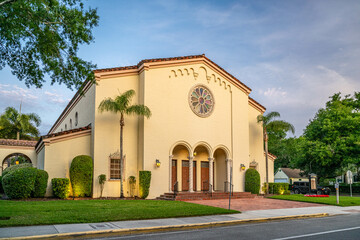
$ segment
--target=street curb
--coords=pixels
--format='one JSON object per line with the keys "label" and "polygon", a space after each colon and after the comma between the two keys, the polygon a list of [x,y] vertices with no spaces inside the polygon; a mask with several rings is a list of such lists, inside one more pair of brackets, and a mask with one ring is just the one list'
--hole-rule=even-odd
{"label": "street curb", "polygon": [[329,213],[320,213],[316,214],[292,215],[287,216],[275,217],[264,218],[235,220],[203,223],[187,224],[164,226],[146,227],[140,228],[112,229],[106,230],[92,231],[69,233],[52,234],[44,235],[30,236],[18,237],[4,238],[0,238],[0,240],[7,240],[5,239],[17,240],[24,239],[22,240],[35,239],[71,239],[80,238],[82,239],[98,237],[105,237],[116,236],[129,235],[149,233],[181,230],[196,229],[225,226],[241,224],[266,222],[270,221],[283,220],[302,219],[307,218],[317,218],[329,216]]}

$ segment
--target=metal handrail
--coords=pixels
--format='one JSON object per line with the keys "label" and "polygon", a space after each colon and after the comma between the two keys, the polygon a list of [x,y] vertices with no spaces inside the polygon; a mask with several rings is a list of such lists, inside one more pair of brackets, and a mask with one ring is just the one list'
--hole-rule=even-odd
{"label": "metal handrail", "polygon": [[[204,181],[202,182],[203,186],[202,184],[203,189],[205,189],[205,187],[204,187],[207,182],[208,184],[208,188],[209,186],[209,181]],[[208,190],[203,190],[203,192],[207,192]]]}
{"label": "metal handrail", "polygon": [[176,181],[173,187],[174,196],[175,198],[178,192],[178,181]]}
{"label": "metal handrail", "polygon": [[224,183],[224,190],[227,192],[231,192],[231,195],[233,195],[233,191],[230,191],[234,189],[234,184],[230,183],[232,182],[226,181]]}
{"label": "metal handrail", "polygon": [[213,188],[213,187],[211,183],[209,183],[209,192],[212,198],[212,196],[213,190],[212,192]]}

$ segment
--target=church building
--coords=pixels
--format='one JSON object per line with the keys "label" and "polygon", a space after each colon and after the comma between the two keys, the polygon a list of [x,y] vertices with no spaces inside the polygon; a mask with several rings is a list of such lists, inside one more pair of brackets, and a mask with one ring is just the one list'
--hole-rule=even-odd
{"label": "church building", "polygon": [[[10,157],[18,155],[24,156],[37,168],[46,170],[49,175],[47,195],[52,196],[51,178],[69,178],[69,170],[72,159],[79,155],[88,155],[92,157],[94,165],[93,184],[93,198],[100,197],[99,175],[104,174],[108,177],[102,194],[106,197],[120,197],[120,175],[122,175],[125,196],[132,195],[129,180],[129,176],[135,176],[137,183],[134,194],[138,196],[138,177],[141,170],[152,171],[149,198],[155,198],[163,194],[174,190],[191,192],[204,191],[228,191],[231,181],[234,192],[244,192],[245,171],[249,168],[254,168],[260,173],[261,185],[265,182],[266,170],[262,124],[257,122],[257,116],[265,112],[265,107],[250,97],[251,89],[219,66],[204,55],[142,60],[137,65],[94,70],[96,84],[85,82],[82,94],[77,92],[46,135],[41,137],[39,141],[9,140],[0,139],[0,157],[3,169],[8,166]],[[99,104],[106,98],[113,98],[131,89],[137,93],[130,104],[142,104],[148,107],[152,114],[150,118],[135,115],[125,116],[124,137],[124,161],[120,163],[120,115],[110,112],[99,112]],[[273,168],[275,157],[269,153],[269,182],[275,181]],[[123,163],[123,172],[119,170]]]}

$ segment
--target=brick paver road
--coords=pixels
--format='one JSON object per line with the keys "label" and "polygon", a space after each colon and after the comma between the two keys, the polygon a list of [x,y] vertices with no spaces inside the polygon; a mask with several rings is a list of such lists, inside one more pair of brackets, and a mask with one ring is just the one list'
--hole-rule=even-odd
{"label": "brick paver road", "polygon": [[[282,200],[262,198],[256,198],[252,199],[231,199],[231,209],[242,211],[260,210],[273,209],[298,208],[305,207],[309,207],[324,206],[320,204],[301,202],[299,202]],[[223,208],[228,208],[229,200],[227,199],[220,199],[216,200],[189,200],[185,202],[195,203],[200,204]]]}

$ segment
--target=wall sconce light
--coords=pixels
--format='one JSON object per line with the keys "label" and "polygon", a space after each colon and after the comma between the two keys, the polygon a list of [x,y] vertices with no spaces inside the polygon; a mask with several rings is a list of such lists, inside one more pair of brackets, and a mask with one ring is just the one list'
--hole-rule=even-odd
{"label": "wall sconce light", "polygon": [[241,170],[245,170],[245,165],[244,164],[240,164],[240,168]]}
{"label": "wall sconce light", "polygon": [[194,151],[193,156],[196,156],[197,154],[197,152],[195,152]]}
{"label": "wall sconce light", "polygon": [[157,158],[156,160],[156,166],[159,167],[160,167],[161,163]]}
{"label": "wall sconce light", "polygon": [[19,161],[16,161],[15,164],[18,165],[19,163]]}

